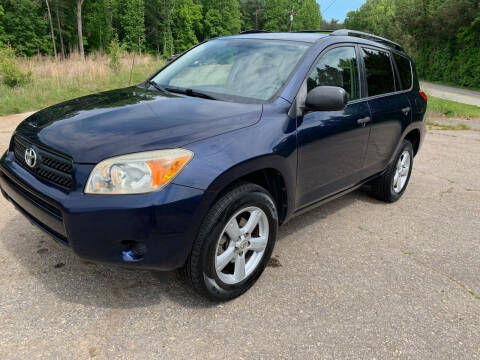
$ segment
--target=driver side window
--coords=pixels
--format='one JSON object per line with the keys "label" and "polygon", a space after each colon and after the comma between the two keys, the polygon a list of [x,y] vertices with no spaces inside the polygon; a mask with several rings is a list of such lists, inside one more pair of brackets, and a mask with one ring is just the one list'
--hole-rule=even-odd
{"label": "driver side window", "polygon": [[360,97],[360,91],[358,65],[355,49],[353,46],[336,47],[329,51],[321,57],[315,66],[307,80],[307,92],[318,86],[334,86],[343,88],[348,94],[349,101],[359,99]]}

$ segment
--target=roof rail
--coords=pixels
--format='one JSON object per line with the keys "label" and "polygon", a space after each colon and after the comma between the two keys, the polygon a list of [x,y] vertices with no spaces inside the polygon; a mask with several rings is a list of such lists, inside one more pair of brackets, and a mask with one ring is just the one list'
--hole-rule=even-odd
{"label": "roof rail", "polygon": [[269,33],[269,31],[255,29],[251,29],[251,30],[242,31],[238,34],[246,34],[263,33]]}
{"label": "roof rail", "polygon": [[325,30],[308,30],[298,31],[294,31],[294,33],[332,33],[336,31],[337,30],[331,30],[327,29]]}
{"label": "roof rail", "polygon": [[375,35],[372,34],[359,31],[344,29],[340,29],[331,33],[330,35],[335,36],[353,36],[362,38],[378,42],[388,46],[392,47],[397,50],[402,51],[404,51],[403,47],[399,44],[385,38]]}

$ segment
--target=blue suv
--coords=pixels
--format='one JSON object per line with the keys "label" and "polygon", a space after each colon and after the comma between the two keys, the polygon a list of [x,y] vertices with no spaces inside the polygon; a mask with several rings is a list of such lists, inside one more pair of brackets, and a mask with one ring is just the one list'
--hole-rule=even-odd
{"label": "blue suv", "polygon": [[176,57],[144,83],[131,87],[92,95],[65,102],[37,112],[21,123],[13,134],[9,149],[0,160],[0,185],[2,193],[28,219],[81,257],[91,260],[161,270],[179,269],[200,294],[216,300],[229,300],[243,293],[258,279],[271,256],[279,226],[298,214],[367,184],[374,196],[387,202],[397,201],[406,189],[412,169],[413,160],[421,145],[425,132],[426,96],[420,89],[412,60],[397,43],[373,35],[347,30],[330,32],[272,33],[253,31],[207,41]]}

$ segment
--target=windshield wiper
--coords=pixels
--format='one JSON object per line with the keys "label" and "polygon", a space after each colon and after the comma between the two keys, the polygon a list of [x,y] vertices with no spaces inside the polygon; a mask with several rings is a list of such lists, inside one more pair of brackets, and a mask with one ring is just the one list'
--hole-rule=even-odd
{"label": "windshield wiper", "polygon": [[168,92],[168,91],[153,80],[149,80],[149,85],[151,85],[157,89],[158,90],[164,92]]}
{"label": "windshield wiper", "polygon": [[216,98],[208,94],[201,92],[188,88],[189,89],[173,88],[168,87],[164,89],[170,92],[175,93],[185,94],[189,96],[198,97],[213,100],[217,100]]}

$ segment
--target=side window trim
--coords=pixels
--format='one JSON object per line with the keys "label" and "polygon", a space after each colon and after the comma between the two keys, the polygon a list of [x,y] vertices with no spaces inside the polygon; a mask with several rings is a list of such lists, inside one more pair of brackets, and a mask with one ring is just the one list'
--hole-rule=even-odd
{"label": "side window trim", "polygon": [[357,81],[359,82],[360,98],[358,99],[348,101],[348,104],[366,100],[365,99],[365,95],[367,95],[363,92],[362,79],[362,68],[360,65],[360,60],[358,52],[358,43],[345,42],[347,43],[339,43],[331,45],[324,49],[320,52],[312,63],[302,83],[302,87],[304,85],[312,73],[315,67],[318,63],[321,58],[331,50],[337,48],[346,47],[350,47],[354,48],[355,53],[357,62],[357,72],[358,76]]}
{"label": "side window trim", "polygon": [[397,62],[394,55],[400,56],[409,62],[410,70],[410,74],[411,84],[409,88],[408,89],[401,89],[400,92],[410,92],[413,88],[414,79],[413,72],[413,65],[411,60],[406,56],[401,54],[402,53],[397,52],[393,53],[392,51],[392,61],[394,62],[395,68],[399,82],[402,88],[403,88],[403,85],[401,81],[400,74],[400,73]]}
{"label": "side window trim", "polygon": [[[410,63],[412,80],[412,85],[410,89],[404,90],[397,90],[393,92],[382,94],[372,96],[368,96],[368,84],[366,78],[366,67],[364,62],[363,53],[361,58],[362,66],[362,72],[364,73],[365,79],[366,96],[363,100],[370,100],[383,97],[391,96],[404,93],[410,92],[413,88],[413,66],[412,61],[408,58],[404,56]],[[394,78],[395,84],[398,84],[396,67],[396,63],[394,67],[394,62],[393,53],[389,50],[377,47],[371,45],[359,44],[358,45],[360,49],[360,53],[362,48],[370,48],[374,50],[381,51],[389,53],[392,69],[394,73]],[[398,85],[395,85],[396,90]]]}
{"label": "side window trim", "polygon": [[[392,53],[389,50],[369,45],[360,44],[360,51],[362,55],[362,61],[365,74],[365,84],[367,91],[367,98],[375,98],[383,96],[395,94],[399,92],[397,85],[398,85],[398,81],[396,77],[396,70],[394,66]],[[368,94],[368,83],[366,77],[367,72],[364,60],[364,56],[363,49],[370,49],[388,54],[388,55],[393,76],[394,84],[395,91],[387,93],[370,96]]]}

